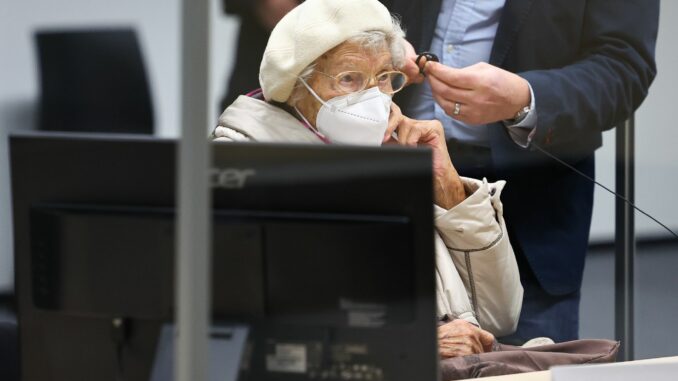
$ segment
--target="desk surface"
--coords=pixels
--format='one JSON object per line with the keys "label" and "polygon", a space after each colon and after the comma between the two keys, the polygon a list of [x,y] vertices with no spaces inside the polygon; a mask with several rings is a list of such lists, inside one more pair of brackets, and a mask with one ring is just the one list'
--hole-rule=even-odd
{"label": "desk surface", "polygon": [[[483,378],[482,381],[551,381],[551,371],[543,371],[541,372],[536,372],[512,375],[492,377]],[[650,364],[659,363],[678,363],[678,357],[668,357],[664,358],[661,358],[642,360],[628,362],[614,363],[617,365]]]}

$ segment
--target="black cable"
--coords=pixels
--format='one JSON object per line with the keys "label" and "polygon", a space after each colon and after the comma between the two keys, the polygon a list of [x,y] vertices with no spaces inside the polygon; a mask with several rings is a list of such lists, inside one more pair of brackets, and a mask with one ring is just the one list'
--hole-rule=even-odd
{"label": "black cable", "polygon": [[116,381],[124,381],[124,377],[123,356],[123,345],[119,344],[116,347]]}
{"label": "black cable", "polygon": [[124,381],[124,365],[123,361],[124,347],[127,340],[128,332],[128,323],[127,319],[121,318],[114,318],[111,322],[111,338],[115,347],[114,349],[115,355],[116,381]]}
{"label": "black cable", "polygon": [[678,239],[678,234],[677,234],[660,221],[644,211],[638,207],[633,203],[626,198],[615,192],[579,170],[562,160],[543,149],[533,142],[529,145],[534,147],[545,155],[565,166],[581,176],[587,179],[625,202],[636,210],[644,215],[662,227],[672,235]]}

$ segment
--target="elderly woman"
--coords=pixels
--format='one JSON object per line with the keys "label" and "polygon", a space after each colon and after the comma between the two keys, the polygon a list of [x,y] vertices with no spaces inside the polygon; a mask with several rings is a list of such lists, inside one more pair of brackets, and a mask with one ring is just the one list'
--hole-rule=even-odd
{"label": "elderly woman", "polygon": [[485,181],[459,178],[448,155],[441,122],[435,121],[419,121],[404,117],[390,98],[407,84],[407,76],[398,70],[405,64],[404,34],[397,20],[377,0],[307,0],[283,18],[272,32],[260,69],[261,91],[240,97],[224,111],[213,134],[216,141],[245,141],[323,144],[352,144],[371,145],[394,144],[429,147],[433,152],[436,246],[436,270],[440,352],[443,358],[491,350],[495,335],[506,335],[515,330],[522,303],[522,291],[516,261],[505,230],[500,197],[504,182],[489,184]]}

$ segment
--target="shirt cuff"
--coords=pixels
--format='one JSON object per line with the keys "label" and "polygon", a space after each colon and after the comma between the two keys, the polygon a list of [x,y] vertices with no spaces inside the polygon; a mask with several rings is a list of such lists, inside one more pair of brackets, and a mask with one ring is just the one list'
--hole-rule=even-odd
{"label": "shirt cuff", "polygon": [[518,123],[512,124],[506,121],[503,122],[507,128],[510,136],[514,142],[523,148],[528,148],[536,132],[537,122],[538,121],[535,97],[532,87],[528,82],[529,90],[530,88],[531,97],[530,110],[526,116],[520,121]]}

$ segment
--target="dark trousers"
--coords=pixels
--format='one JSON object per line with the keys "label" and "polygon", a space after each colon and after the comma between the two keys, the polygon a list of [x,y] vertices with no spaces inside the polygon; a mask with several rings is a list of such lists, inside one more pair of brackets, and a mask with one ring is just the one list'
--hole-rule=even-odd
{"label": "dark trousers", "polygon": [[500,342],[505,344],[520,345],[529,340],[536,337],[549,337],[557,343],[570,341],[578,339],[579,319],[580,291],[561,296],[554,296],[547,293],[541,286],[526,262],[521,267],[519,262],[521,273],[521,280],[524,290],[523,304],[517,331],[513,334],[499,339]]}
{"label": "dark trousers", "polygon": [[[524,254],[514,243],[515,254],[521,275],[521,280],[524,290],[523,305],[517,330],[514,334],[500,339],[501,343],[520,345],[530,339],[537,337],[548,337],[557,342],[571,341],[578,338],[580,292],[559,296],[551,295],[545,291],[536,278]],[[460,143],[454,140],[448,140],[448,148],[452,161],[460,176],[482,179],[487,178],[490,182],[500,180],[508,180],[507,187],[510,187],[510,179],[498,179],[493,167],[489,148],[478,147]],[[511,221],[507,219],[506,224],[511,241],[516,242],[511,230]],[[506,208],[520,208],[522,205],[505,205]]]}

